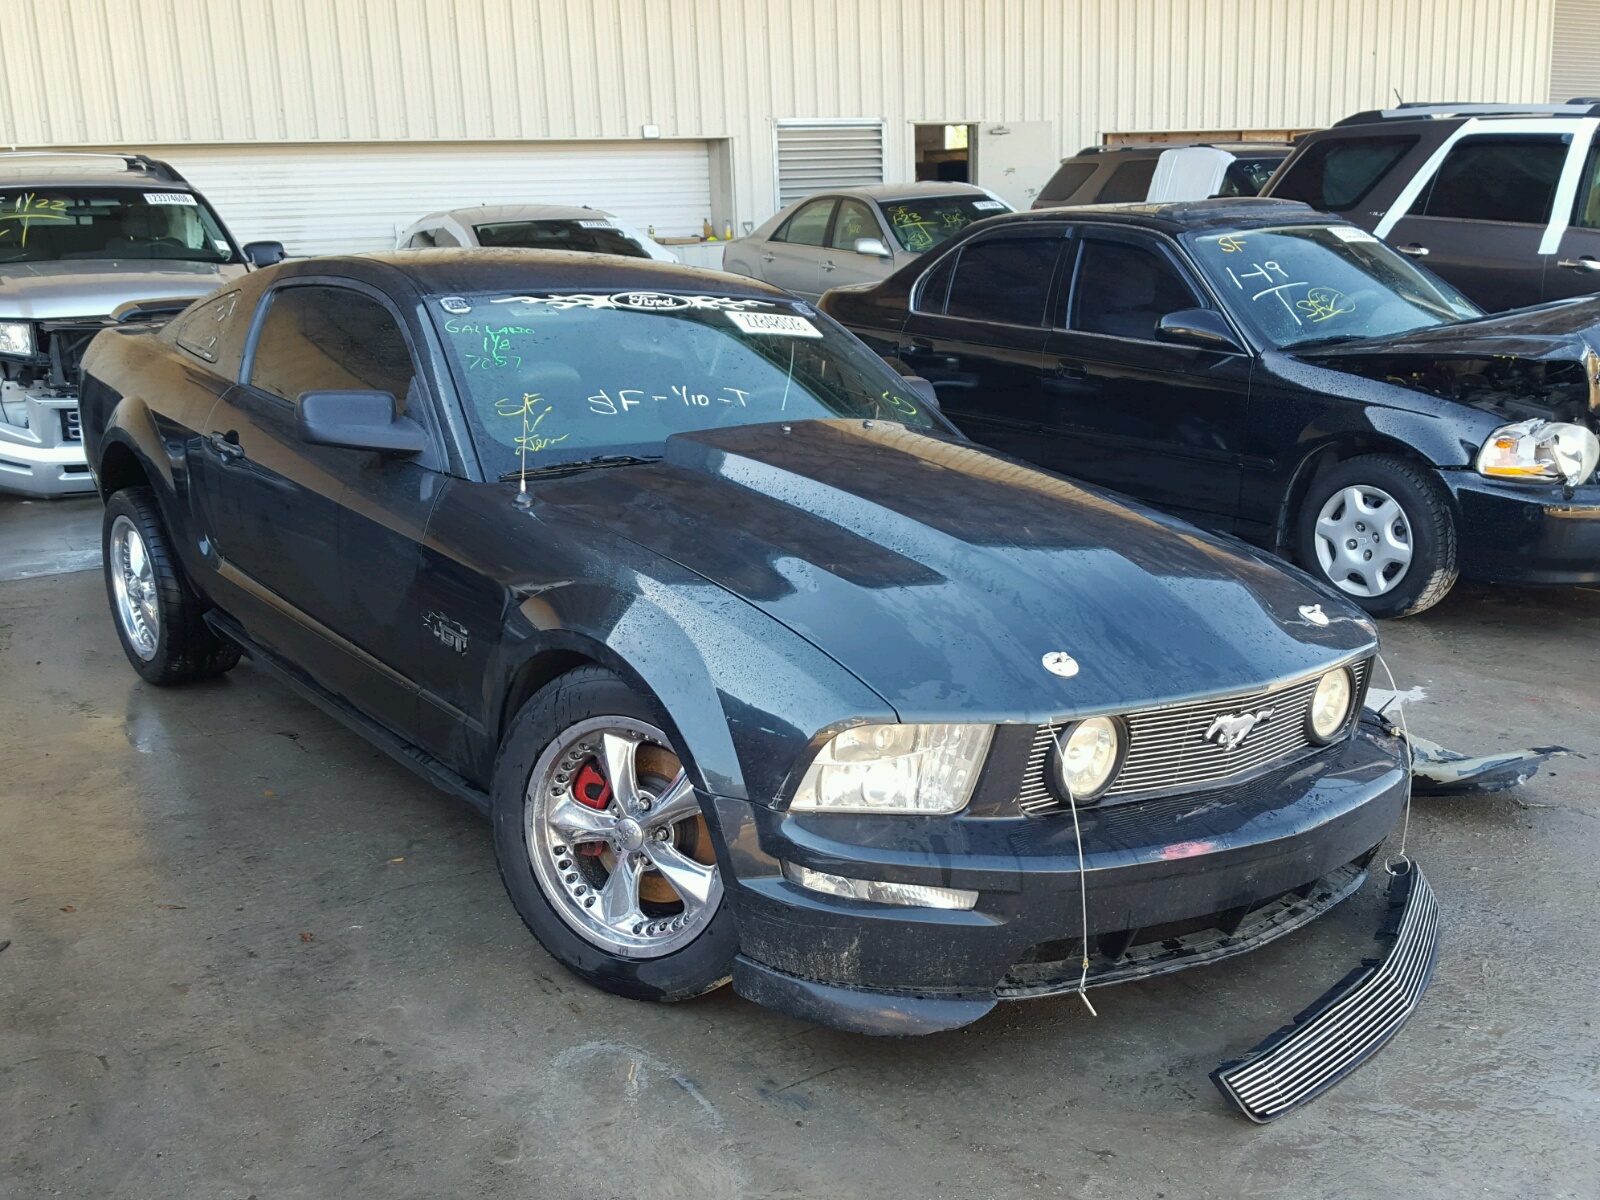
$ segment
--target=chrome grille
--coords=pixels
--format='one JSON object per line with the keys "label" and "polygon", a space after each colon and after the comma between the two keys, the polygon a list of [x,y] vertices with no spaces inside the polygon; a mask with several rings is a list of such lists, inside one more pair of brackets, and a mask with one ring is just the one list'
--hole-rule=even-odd
{"label": "chrome grille", "polygon": [[[1104,800],[1217,784],[1264,767],[1314,746],[1305,731],[1308,713],[1321,673],[1276,688],[1178,706],[1122,715],[1129,737],[1123,766]],[[1039,815],[1064,807],[1045,783],[1048,758],[1057,736],[1068,722],[1039,726],[1028,759],[1017,803],[1026,814]],[[1204,738],[1217,717],[1270,706],[1274,713],[1232,750]],[[1369,661],[1351,665],[1355,680],[1355,702],[1362,700]]]}
{"label": "chrome grille", "polygon": [[80,413],[77,407],[60,409],[62,436],[63,441],[82,441]]}

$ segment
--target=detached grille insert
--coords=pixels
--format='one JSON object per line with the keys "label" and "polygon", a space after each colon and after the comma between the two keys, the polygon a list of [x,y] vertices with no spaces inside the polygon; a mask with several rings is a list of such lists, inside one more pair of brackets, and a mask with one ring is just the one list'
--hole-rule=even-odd
{"label": "detached grille insert", "polygon": [[[1122,715],[1129,738],[1123,769],[1100,803],[1221,783],[1282,761],[1314,747],[1306,731],[1308,712],[1322,672],[1282,686],[1229,697]],[[1017,803],[1027,815],[1041,815],[1066,808],[1044,782],[1050,752],[1066,721],[1037,727]],[[1233,750],[1205,738],[1217,718],[1272,708],[1272,716],[1257,725]],[[1362,703],[1370,662],[1349,663],[1355,679],[1354,705]]]}

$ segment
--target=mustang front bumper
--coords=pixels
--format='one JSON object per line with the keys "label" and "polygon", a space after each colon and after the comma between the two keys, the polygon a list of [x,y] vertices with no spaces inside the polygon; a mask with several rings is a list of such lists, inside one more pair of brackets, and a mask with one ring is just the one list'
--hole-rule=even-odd
{"label": "mustang front bumper", "polygon": [[1570,498],[1563,487],[1506,483],[1485,478],[1470,471],[1452,470],[1440,472],[1453,494],[1460,512],[1460,569],[1465,577],[1492,582],[1534,584],[1572,584],[1600,582],[1600,485],[1590,484],[1573,489]]}

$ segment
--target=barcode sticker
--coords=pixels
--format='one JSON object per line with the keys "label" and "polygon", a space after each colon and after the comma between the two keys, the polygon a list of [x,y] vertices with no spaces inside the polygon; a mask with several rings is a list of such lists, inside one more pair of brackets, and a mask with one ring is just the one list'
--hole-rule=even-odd
{"label": "barcode sticker", "polygon": [[986,211],[1004,210],[1006,206],[1003,202],[995,200],[980,200],[974,202],[972,206],[975,210]]}
{"label": "barcode sticker", "polygon": [[615,229],[616,227],[609,222],[601,220],[579,220],[580,227],[590,229]]}
{"label": "barcode sticker", "polygon": [[197,200],[193,195],[185,193],[144,193],[144,199],[148,205],[174,205],[197,206]]}
{"label": "barcode sticker", "polygon": [[746,333],[796,337],[821,338],[823,333],[805,318],[793,315],[771,313],[727,312],[727,316],[736,326]]}
{"label": "barcode sticker", "polygon": [[1334,236],[1347,243],[1366,242],[1375,242],[1379,240],[1372,234],[1355,226],[1330,226],[1329,230]]}

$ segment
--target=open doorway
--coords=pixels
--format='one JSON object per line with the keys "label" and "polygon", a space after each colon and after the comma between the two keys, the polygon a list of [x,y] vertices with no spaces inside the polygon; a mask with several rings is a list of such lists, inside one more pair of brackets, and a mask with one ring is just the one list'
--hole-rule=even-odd
{"label": "open doorway", "polygon": [[915,124],[915,176],[918,181],[957,182],[970,182],[973,176],[972,152],[976,142],[976,126],[965,124]]}

